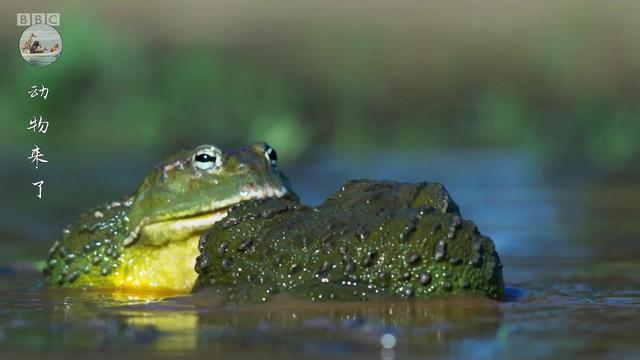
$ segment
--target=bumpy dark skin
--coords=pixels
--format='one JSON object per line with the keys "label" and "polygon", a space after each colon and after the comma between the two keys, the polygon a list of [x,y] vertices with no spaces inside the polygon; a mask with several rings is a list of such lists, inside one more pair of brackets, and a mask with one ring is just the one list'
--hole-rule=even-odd
{"label": "bumpy dark skin", "polygon": [[196,269],[199,274],[195,289],[213,286],[231,302],[264,302],[274,293],[286,293],[313,300],[335,299],[348,300],[364,300],[381,297],[427,298],[449,293],[475,292],[497,300],[503,299],[504,287],[501,264],[492,240],[480,234],[474,223],[462,218],[457,206],[442,185],[434,183],[407,184],[385,181],[358,180],[347,183],[318,207],[307,207],[295,202],[281,199],[250,201],[236,205],[224,220],[216,224],[201,237]]}

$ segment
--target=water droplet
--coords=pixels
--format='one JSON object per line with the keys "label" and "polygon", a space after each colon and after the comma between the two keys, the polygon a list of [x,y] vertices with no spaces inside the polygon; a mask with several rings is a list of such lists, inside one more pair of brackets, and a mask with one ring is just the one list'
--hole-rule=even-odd
{"label": "water droplet", "polygon": [[391,349],[395,347],[396,343],[396,338],[393,334],[387,333],[383,335],[382,335],[380,339],[380,342],[382,346],[386,349]]}
{"label": "water droplet", "polygon": [[419,274],[419,281],[421,285],[425,286],[429,284],[431,281],[431,276],[429,273],[425,272]]}

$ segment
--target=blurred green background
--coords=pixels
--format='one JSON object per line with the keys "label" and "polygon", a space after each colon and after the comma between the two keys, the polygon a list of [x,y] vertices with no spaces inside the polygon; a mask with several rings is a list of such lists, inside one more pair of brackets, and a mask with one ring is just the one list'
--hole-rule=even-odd
{"label": "blurred green background", "polygon": [[[34,137],[24,130],[31,114],[43,114],[52,123],[51,132],[36,139],[42,148],[66,156],[111,156],[119,152],[131,154],[157,151],[165,156],[180,148],[203,142],[239,146],[255,140],[268,140],[286,162],[301,161],[318,149],[334,149],[339,152],[365,152],[370,148],[407,151],[457,147],[489,147],[525,149],[545,159],[561,163],[570,158],[601,170],[618,171],[636,163],[640,153],[640,46],[640,3],[580,1],[495,2],[343,1],[292,2],[118,1],[95,3],[64,1],[31,2],[11,1],[4,8],[1,36],[3,55],[0,59],[0,139],[10,153],[24,154]],[[60,12],[63,53],[59,62],[41,70],[25,64],[15,48],[23,28],[15,26],[15,12]],[[45,83],[52,91],[46,102],[29,101],[23,93],[33,84]]]}

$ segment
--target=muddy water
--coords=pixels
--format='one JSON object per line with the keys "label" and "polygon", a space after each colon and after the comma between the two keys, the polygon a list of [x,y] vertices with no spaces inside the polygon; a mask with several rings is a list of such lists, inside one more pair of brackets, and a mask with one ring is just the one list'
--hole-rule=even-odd
{"label": "muddy water", "polygon": [[[307,303],[281,296],[266,304],[231,308],[218,306],[215,297],[207,293],[168,299],[134,297],[127,294],[45,290],[39,286],[40,275],[5,252],[0,270],[0,355],[59,355],[67,358],[112,355],[145,358],[159,355],[219,358],[301,358],[378,358],[383,359],[430,358],[572,358],[576,357],[633,358],[640,356],[640,187],[635,179],[597,177],[573,172],[561,176],[524,155],[487,152],[438,154],[429,156],[408,155],[336,160],[335,156],[288,172],[306,203],[317,203],[345,179],[362,177],[385,178],[408,181],[435,180],[444,182],[465,216],[474,220],[482,231],[493,238],[503,261],[509,299],[501,303],[474,297],[455,297],[413,302]],[[28,241],[31,232],[17,233],[14,227],[11,239],[2,239],[7,248],[28,259],[30,254],[46,253],[47,241]]]}

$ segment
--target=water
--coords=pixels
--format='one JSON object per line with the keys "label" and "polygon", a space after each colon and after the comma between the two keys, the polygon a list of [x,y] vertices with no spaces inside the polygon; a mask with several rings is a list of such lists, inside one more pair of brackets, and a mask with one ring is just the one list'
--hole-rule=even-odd
{"label": "water", "polygon": [[[548,169],[526,155],[488,151],[432,154],[373,154],[365,159],[326,156],[299,168],[286,169],[305,202],[316,204],[348,178],[369,177],[410,181],[431,180],[444,182],[465,216],[475,221],[482,232],[492,236],[503,261],[509,300],[501,303],[474,297],[457,297],[415,302],[307,303],[281,296],[270,303],[236,308],[221,308],[214,297],[207,293],[168,299],[139,298],[127,294],[45,290],[38,286],[41,277],[20,260],[33,258],[33,254],[45,254],[50,242],[41,239],[55,236],[64,222],[86,207],[67,201],[52,188],[49,203],[42,203],[49,220],[39,231],[10,225],[27,215],[16,207],[9,217],[9,207],[0,208],[6,215],[2,221],[8,251],[23,255],[2,257],[6,266],[0,268],[0,351],[3,356],[23,353],[84,357],[104,353],[148,357],[158,355],[239,358],[247,356],[278,359],[283,357],[404,359],[409,358],[565,358],[584,357],[607,358],[637,358],[640,354],[640,232],[636,225],[640,216],[640,190],[635,179],[605,178],[573,171],[565,175]],[[106,178],[87,171],[85,177],[94,177],[91,187],[132,188],[139,179]],[[60,204],[69,204],[63,215],[53,215]],[[56,174],[50,175],[52,186],[57,180]]]}

